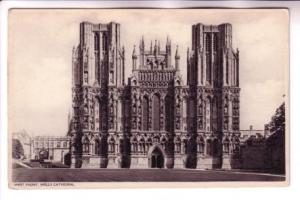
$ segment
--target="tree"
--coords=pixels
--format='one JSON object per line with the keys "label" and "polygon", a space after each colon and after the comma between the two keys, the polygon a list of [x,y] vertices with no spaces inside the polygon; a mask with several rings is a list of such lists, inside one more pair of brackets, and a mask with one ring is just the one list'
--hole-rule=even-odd
{"label": "tree", "polygon": [[267,138],[267,150],[268,148],[267,157],[267,164],[271,171],[284,174],[285,172],[285,104],[283,103],[276,111],[269,124],[269,127],[271,135]]}
{"label": "tree", "polygon": [[284,134],[285,132],[285,103],[283,103],[280,107],[276,109],[276,111],[274,115],[271,119],[271,122],[269,124],[269,129],[272,134]]}
{"label": "tree", "polygon": [[12,157],[15,159],[20,159],[24,157],[24,151],[23,147],[21,143],[18,139],[13,139],[12,142]]}

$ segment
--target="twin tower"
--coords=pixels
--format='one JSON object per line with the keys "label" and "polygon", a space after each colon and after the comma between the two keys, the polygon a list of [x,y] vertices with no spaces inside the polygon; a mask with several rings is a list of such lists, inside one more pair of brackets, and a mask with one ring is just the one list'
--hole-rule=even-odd
{"label": "twin tower", "polygon": [[[124,75],[125,67],[125,48],[120,46],[120,24],[112,22],[107,24],[94,24],[84,21],[80,25],[80,43],[73,51],[72,65],[73,81],[72,95],[73,109],[69,133],[71,143],[72,167],[77,168],[199,168],[203,169],[222,168],[236,168],[240,165],[239,96],[239,51],[232,48],[232,24],[210,25],[196,24],[192,26],[192,48],[187,51],[187,84],[183,83],[180,73],[180,56],[177,48],[173,58],[171,40],[167,39],[165,47],[161,47],[159,42],[151,43],[151,47],[146,47],[143,38],[140,42],[139,47],[134,47],[132,55],[132,73],[126,84]],[[175,59],[174,65],[171,63]]]}

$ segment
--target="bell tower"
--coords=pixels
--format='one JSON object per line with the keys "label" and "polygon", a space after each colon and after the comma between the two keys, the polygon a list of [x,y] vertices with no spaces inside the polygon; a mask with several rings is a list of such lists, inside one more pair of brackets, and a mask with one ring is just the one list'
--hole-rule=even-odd
{"label": "bell tower", "polygon": [[123,134],[121,113],[112,108],[117,106],[121,107],[122,103],[122,91],[125,85],[124,80],[124,74],[125,50],[120,45],[120,24],[113,22],[106,24],[95,24],[88,22],[82,22],[80,25],[80,41],[78,47],[73,49],[72,64],[73,82],[72,96],[73,94],[73,116],[71,133],[72,141],[72,167],[106,167],[109,163],[109,154],[107,142],[110,138],[110,134]]}
{"label": "bell tower", "polygon": [[[232,25],[227,23],[219,25],[205,25],[200,23],[192,26],[192,50],[188,56],[188,83],[191,93],[189,98],[193,99],[189,106],[194,107],[197,111],[195,117],[190,117],[190,124],[196,124],[196,145],[200,146],[203,140],[207,145],[206,151],[202,153],[197,152],[197,167],[204,168],[232,168],[231,164],[230,157],[236,157],[239,153],[239,94],[240,90],[239,85],[239,51],[232,48]],[[225,148],[224,141],[235,141],[231,144],[227,143],[232,149]]]}

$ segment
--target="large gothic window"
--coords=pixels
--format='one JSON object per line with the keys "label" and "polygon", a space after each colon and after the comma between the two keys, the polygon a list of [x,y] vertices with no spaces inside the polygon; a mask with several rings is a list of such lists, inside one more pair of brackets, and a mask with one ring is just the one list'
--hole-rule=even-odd
{"label": "large gothic window", "polygon": [[98,82],[100,77],[100,76],[99,72],[100,74],[99,69],[99,34],[97,31],[94,35],[94,46],[95,62],[95,77]]}
{"label": "large gothic window", "polygon": [[143,97],[142,106],[142,129],[145,130],[149,130],[149,101],[147,97],[145,96]]}
{"label": "large gothic window", "polygon": [[153,119],[152,117],[153,125],[153,130],[160,130],[160,97],[156,93],[153,97]]}
{"label": "large gothic window", "polygon": [[206,59],[207,63],[206,74],[206,78],[209,83],[211,83],[212,65],[211,67],[212,64],[211,61],[211,51],[212,49],[211,44],[212,46],[211,41],[211,34],[208,34],[207,32],[206,37],[206,57],[207,57]]}

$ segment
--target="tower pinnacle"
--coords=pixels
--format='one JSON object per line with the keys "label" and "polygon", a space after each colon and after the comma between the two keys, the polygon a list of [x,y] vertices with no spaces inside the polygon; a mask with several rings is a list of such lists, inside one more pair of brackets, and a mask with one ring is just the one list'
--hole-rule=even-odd
{"label": "tower pinnacle", "polygon": [[132,52],[132,57],[133,59],[137,59],[136,46],[137,45],[134,45],[133,54]]}
{"label": "tower pinnacle", "polygon": [[180,59],[180,56],[178,50],[178,44],[176,50],[175,54],[175,58],[176,60]]}

